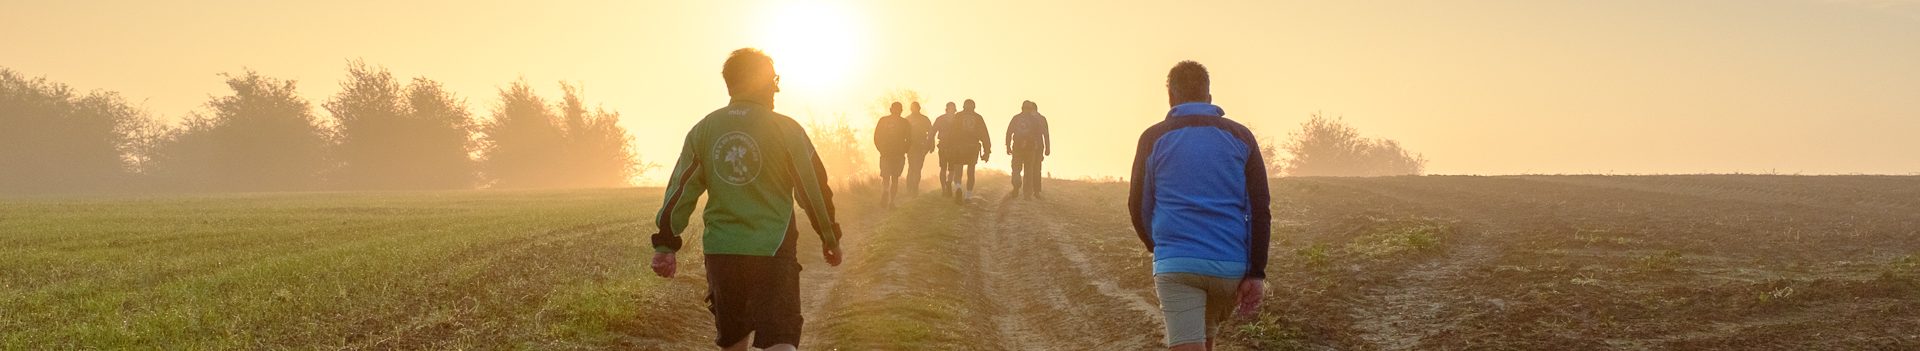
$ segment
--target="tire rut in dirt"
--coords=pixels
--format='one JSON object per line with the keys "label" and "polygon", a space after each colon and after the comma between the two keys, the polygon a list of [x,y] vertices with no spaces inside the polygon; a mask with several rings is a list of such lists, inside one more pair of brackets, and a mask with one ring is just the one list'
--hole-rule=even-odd
{"label": "tire rut in dirt", "polygon": [[992,213],[970,212],[968,220],[975,232],[984,234],[980,267],[983,272],[985,293],[993,302],[993,323],[1005,350],[1147,349],[1160,347],[1159,310],[1139,292],[1123,289],[1109,278],[1094,273],[1083,253],[1065,241],[1068,235],[1057,221],[1046,220],[1044,203],[1002,197]]}
{"label": "tire rut in dirt", "polygon": [[[819,318],[831,303],[840,275],[839,270],[824,264],[812,266],[804,266],[801,273],[800,282],[802,313],[803,318]],[[803,326],[802,339],[803,344],[811,342],[816,345],[825,340],[820,327],[807,328]]]}
{"label": "tire rut in dirt", "polygon": [[[803,269],[800,277],[802,316],[808,318],[813,327],[803,327],[802,344],[831,344],[822,334],[825,328],[814,322],[825,316],[826,312],[838,307],[838,284],[846,266],[836,267],[828,265],[823,261],[802,260]],[[865,209],[848,209],[842,216],[858,219],[852,223],[845,223],[840,237],[843,256],[861,254],[850,252],[869,236],[874,227],[891,216],[891,211],[877,211]],[[818,237],[817,233],[807,230],[801,236],[803,241]],[[799,255],[818,254],[811,252],[800,252]]]}

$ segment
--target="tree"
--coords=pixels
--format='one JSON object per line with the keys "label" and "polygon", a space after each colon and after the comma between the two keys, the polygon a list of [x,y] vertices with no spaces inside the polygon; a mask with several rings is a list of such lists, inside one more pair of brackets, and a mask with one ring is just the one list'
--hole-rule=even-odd
{"label": "tree", "polygon": [[349,62],[347,79],[341,83],[342,91],[324,104],[338,122],[338,143],[335,151],[342,164],[336,178],[342,185],[357,189],[432,189],[465,188],[473,186],[473,171],[469,157],[473,124],[464,102],[454,97],[436,82],[418,77],[403,91],[397,80],[386,69],[368,65],[358,60]]}
{"label": "tree", "polygon": [[565,123],[567,172],[569,184],[574,186],[607,187],[628,185],[633,176],[653,166],[639,163],[630,145],[630,139],[624,128],[618,125],[620,114],[598,108],[588,112],[580,89],[576,86],[562,83],[564,97],[557,107]]}
{"label": "tree", "polygon": [[[902,104],[903,111],[903,115],[910,113],[912,104],[918,102],[923,104],[923,114],[929,110],[929,106],[924,105],[924,100],[920,94],[916,91],[908,89],[895,89],[884,93],[871,103],[868,107],[870,117],[876,117],[884,116],[890,113],[891,104],[897,102]],[[939,110],[937,107],[930,110]]]}
{"label": "tree", "polygon": [[580,88],[562,83],[563,98],[550,107],[522,80],[501,91],[501,102],[494,112],[495,117],[482,126],[482,169],[497,188],[604,187],[629,185],[634,176],[656,165],[642,163],[631,149],[629,136],[624,128],[618,125],[620,117],[618,113],[599,108],[588,109]]}
{"label": "tree", "polygon": [[563,186],[561,172],[566,163],[561,157],[565,147],[565,135],[545,103],[523,79],[500,90],[500,101],[493,112],[493,118],[482,124],[482,171],[495,188],[538,188]]}
{"label": "tree", "polygon": [[831,178],[844,181],[870,175],[872,171],[869,167],[867,151],[871,148],[860,140],[858,130],[851,127],[848,120],[844,115],[840,115],[834,122],[824,123],[817,120],[809,123],[807,128],[810,140]]}
{"label": "tree", "polygon": [[1316,112],[1301,128],[1284,147],[1293,156],[1285,161],[1285,173],[1291,176],[1373,176],[1418,175],[1423,173],[1427,161],[1423,156],[1406,151],[1398,142],[1392,140],[1363,138],[1358,131],[1338,118],[1328,118]]}
{"label": "tree", "polygon": [[239,76],[222,75],[235,94],[211,99],[206,105],[207,111],[192,113],[183,125],[166,133],[155,147],[151,156],[152,172],[169,183],[187,190],[267,191],[286,190],[307,190],[320,188],[321,171],[327,169],[329,136],[311,112],[311,105],[296,93],[296,81],[268,78],[250,70]]}
{"label": "tree", "polygon": [[130,107],[118,93],[98,91],[80,95],[64,84],[50,82],[44,78],[28,78],[10,69],[0,68],[0,192],[56,192],[90,190],[124,186],[133,180],[140,158],[136,156],[156,124],[145,112]]}
{"label": "tree", "polygon": [[1256,135],[1260,150],[1260,153],[1265,164],[1266,172],[1269,177],[1276,177],[1286,174],[1286,170],[1287,160],[1280,153],[1282,145],[1271,136],[1256,129],[1251,131]]}
{"label": "tree", "polygon": [[333,152],[341,163],[336,179],[348,187],[359,189],[391,189],[404,168],[409,166],[399,149],[407,135],[400,104],[401,86],[385,68],[368,66],[363,61],[349,61],[347,78],[339,84],[343,90],[322,105],[333,115],[337,126],[337,143]]}
{"label": "tree", "polygon": [[455,96],[436,81],[422,77],[414,79],[407,89],[405,111],[408,120],[420,124],[421,128],[414,139],[417,156],[413,158],[421,172],[414,175],[415,187],[434,188],[472,188],[477,180],[477,170],[472,155],[476,148],[474,132],[477,127],[468,109],[466,100]]}

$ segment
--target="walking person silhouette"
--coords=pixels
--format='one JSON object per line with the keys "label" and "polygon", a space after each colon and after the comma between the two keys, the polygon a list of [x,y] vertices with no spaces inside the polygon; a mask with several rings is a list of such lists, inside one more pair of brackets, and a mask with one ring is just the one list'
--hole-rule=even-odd
{"label": "walking person silhouette", "polygon": [[[963,109],[945,118],[945,123],[937,126],[935,132],[943,162],[947,165],[945,180],[952,184],[953,192],[956,202],[963,203],[971,197],[975,181],[975,169],[977,162],[989,160],[991,155],[991,142],[987,127],[982,116],[975,112],[975,101],[968,99],[963,102]],[[964,185],[961,181],[964,175]]]}
{"label": "walking person silhouette", "polygon": [[654,218],[659,231],[650,238],[655,251],[651,267],[658,276],[670,278],[677,274],[677,253],[683,246],[681,236],[703,193],[708,196],[704,214],[703,244],[709,304],[717,332],[716,345],[726,350],[746,350],[749,346],[770,350],[795,350],[799,344],[804,320],[800,313],[799,272],[795,246],[799,235],[794,201],[806,210],[805,219],[819,235],[826,263],[838,267],[843,257],[839,242],[841,231],[836,219],[832,194],[824,167],[805,131],[795,120],[773,111],[774,94],[781,90],[771,58],[757,49],[734,50],[723,66],[722,71],[732,102],[702,118],[688,134],[669,181],[662,207]]}
{"label": "walking person silhouette", "polygon": [[1022,112],[1011,118],[1006,131],[1005,141],[1007,152],[1011,157],[1011,177],[1015,194],[1027,198],[1038,198],[1041,190],[1042,174],[1042,162],[1045,157],[1050,156],[1050,134],[1047,118],[1039,113],[1037,104],[1031,101],[1023,101]]}
{"label": "walking person silhouette", "polygon": [[874,146],[879,155],[880,175],[883,183],[882,196],[882,205],[891,208],[899,190],[901,177],[914,142],[911,136],[911,123],[901,115],[903,105],[897,101],[890,105],[890,114],[880,118],[874,129]]}

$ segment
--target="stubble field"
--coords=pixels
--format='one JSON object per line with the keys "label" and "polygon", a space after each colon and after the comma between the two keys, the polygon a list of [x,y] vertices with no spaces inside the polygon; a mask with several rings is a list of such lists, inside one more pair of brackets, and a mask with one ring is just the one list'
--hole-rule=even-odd
{"label": "stubble field", "polygon": [[[1232,349],[1426,350],[1431,349],[1914,349],[1920,340],[1920,178],[1864,176],[1587,176],[1431,177],[1279,179],[1274,182],[1275,243],[1265,305],[1259,317],[1227,326],[1225,345]],[[646,244],[660,189],[125,196],[0,199],[0,349],[92,348],[567,349],[700,349],[712,344],[697,244],[681,255],[683,275],[670,280],[651,276]],[[824,266],[811,232],[802,235],[803,299],[809,349],[1141,349],[1162,347],[1149,263],[1125,216],[1126,184],[1048,180],[1045,200],[1008,199],[1005,177],[987,176],[967,204],[926,194],[889,209],[877,207],[870,184],[838,188],[850,260],[837,269]]]}

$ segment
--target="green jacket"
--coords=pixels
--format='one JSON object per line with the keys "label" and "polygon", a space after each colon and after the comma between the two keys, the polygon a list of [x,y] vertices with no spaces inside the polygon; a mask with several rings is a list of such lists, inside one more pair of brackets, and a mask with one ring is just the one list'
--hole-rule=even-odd
{"label": "green jacket", "polygon": [[660,231],[651,237],[657,253],[678,251],[682,243],[680,238],[702,192],[709,196],[704,212],[705,235],[703,241],[706,254],[774,256],[793,251],[787,236],[795,220],[795,196],[808,215],[807,220],[820,236],[825,248],[838,248],[840,235],[825,171],[804,129],[792,119],[755,102],[734,100],[728,106],[707,115],[689,132],[667,188],[664,203],[654,219]]}

